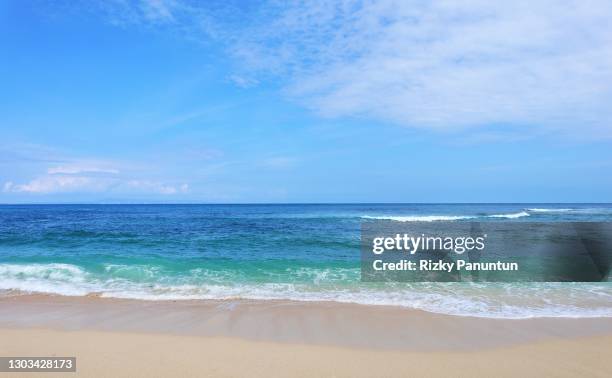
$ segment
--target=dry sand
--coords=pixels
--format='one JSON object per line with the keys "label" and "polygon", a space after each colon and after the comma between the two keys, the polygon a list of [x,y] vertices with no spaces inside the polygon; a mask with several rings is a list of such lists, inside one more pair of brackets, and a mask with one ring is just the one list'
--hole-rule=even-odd
{"label": "dry sand", "polygon": [[[0,356],[77,356],[77,373],[53,373],[49,376],[132,377],[208,376],[213,377],[277,377],[444,376],[569,376],[609,377],[612,370],[612,319],[545,319],[503,320],[445,316],[398,308],[320,303],[234,301],[230,302],[158,302],[41,296],[0,297]],[[14,376],[25,377],[31,373],[19,373]]]}

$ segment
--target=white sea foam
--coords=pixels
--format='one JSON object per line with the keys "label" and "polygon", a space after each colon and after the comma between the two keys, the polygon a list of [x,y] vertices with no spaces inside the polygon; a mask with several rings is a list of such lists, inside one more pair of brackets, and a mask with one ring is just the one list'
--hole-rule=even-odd
{"label": "white sea foam", "polygon": [[575,211],[575,209],[567,208],[527,208],[529,209],[525,209],[530,212],[541,213],[559,213],[570,212]]}
{"label": "white sea foam", "polygon": [[76,283],[83,282],[85,279],[85,272],[80,268],[74,265],[68,264],[52,263],[50,264],[0,264],[0,278],[5,279],[20,279],[24,280],[39,279],[44,279],[50,281],[70,281]]}
{"label": "white sea foam", "polygon": [[[159,269],[146,269],[139,267],[133,269],[156,272],[155,281],[137,282],[126,278],[123,274],[98,276],[75,265],[65,264],[0,264],[0,290],[13,290],[73,296],[82,296],[92,293],[97,293],[104,297],[149,300],[232,300],[238,299],[316,301],[329,301],[370,305],[392,305],[451,315],[493,318],[571,317],[612,317],[612,283],[580,284],[531,283],[519,285],[496,283],[479,284],[459,283],[402,283],[366,284],[359,282],[359,268],[342,268],[337,270],[324,268],[297,268],[289,273],[307,281],[295,282],[259,283],[251,282],[239,283],[231,279],[231,274],[194,269],[179,277],[164,276]],[[129,266],[114,265],[109,269],[116,272],[125,271]]]}
{"label": "white sea foam", "polygon": [[51,264],[0,264],[0,290],[17,290],[27,292],[35,292],[73,296],[86,295],[91,289],[91,284],[86,281],[86,272],[74,265],[53,263]]}
{"label": "white sea foam", "polygon": [[[391,215],[371,216],[365,215],[361,217],[365,219],[390,220],[404,222],[422,222],[445,221],[455,221],[460,220],[475,219],[480,217],[476,215],[416,215],[400,216]],[[520,212],[488,215],[484,215],[481,217],[489,218],[500,218],[513,219],[530,216],[529,212],[522,211]]]}
{"label": "white sea foam", "polygon": [[267,283],[256,285],[211,285],[197,286],[193,285],[159,286],[144,288],[133,287],[126,290],[102,293],[104,297],[112,297],[147,300],[236,300],[240,299],[265,300],[327,301],[373,305],[397,306],[423,310],[429,312],[461,316],[516,319],[540,317],[569,317],[573,318],[596,317],[612,317],[612,307],[610,303],[610,294],[595,295],[582,288],[561,298],[558,293],[550,293],[552,300],[532,300],[545,289],[541,287],[527,288],[523,287],[506,293],[489,293],[486,287],[454,290],[452,287],[434,284],[425,289],[421,287],[397,288],[393,290],[379,290],[367,288],[336,288],[332,290],[313,290],[302,285],[283,283]]}
{"label": "white sea foam", "polygon": [[421,222],[444,221],[450,221],[470,219],[476,218],[476,216],[464,215],[430,215],[396,216],[368,216],[366,215],[361,217],[367,219],[390,220],[402,222]]}
{"label": "white sea foam", "polygon": [[584,207],[579,208],[529,208],[525,210],[534,213],[544,213],[542,214],[550,213],[554,214],[556,213],[563,214],[565,213],[573,215],[612,215],[612,207],[589,207],[591,208]]}
{"label": "white sea foam", "polygon": [[520,211],[522,212],[511,213],[501,214],[497,214],[489,215],[486,217],[496,218],[500,218],[513,219],[530,216],[530,214],[524,211]]}

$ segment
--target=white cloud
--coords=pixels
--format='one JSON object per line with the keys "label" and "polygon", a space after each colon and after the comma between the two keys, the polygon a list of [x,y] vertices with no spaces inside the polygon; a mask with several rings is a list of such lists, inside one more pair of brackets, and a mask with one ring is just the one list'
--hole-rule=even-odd
{"label": "white cloud", "polygon": [[121,183],[121,178],[115,176],[121,172],[118,169],[110,167],[108,163],[97,163],[100,165],[96,165],[86,162],[73,162],[65,165],[55,166],[47,168],[47,173],[22,184],[16,184],[11,181],[4,183],[3,192],[37,193],[88,192],[101,192],[106,191]]}
{"label": "white cloud", "polygon": [[16,183],[12,181],[5,182],[3,186],[3,192],[12,193],[46,194],[61,193],[114,193],[119,194],[124,193],[155,194],[171,195],[187,193],[190,187],[186,183],[175,185],[159,181],[146,179],[134,179],[133,176],[142,176],[147,173],[133,167],[126,174],[109,162],[100,160],[84,160],[78,161],[74,160],[63,165],[46,168],[46,174],[42,174],[24,183]]}
{"label": "white cloud", "polygon": [[97,177],[73,175],[62,175],[54,174],[39,177],[22,184],[15,184],[10,181],[6,182],[3,187],[3,192],[39,194],[66,193],[119,193],[136,192],[142,194],[155,194],[170,195],[183,194],[189,192],[189,184],[172,185],[161,182],[148,180],[134,180],[112,177]]}
{"label": "white cloud", "polygon": [[612,15],[612,3],[605,1],[520,1],[516,2],[454,1],[412,2],[408,1],[342,2],[319,1],[303,3],[282,9],[278,18],[260,33],[253,33],[235,53],[256,67],[268,66],[289,75],[288,94],[321,114],[332,117],[355,116],[389,121],[409,126],[447,129],[504,123],[544,126],[555,129],[573,127],[612,134],[609,104],[612,92],[612,34],[609,28],[609,19]]}
{"label": "white cloud", "polygon": [[407,126],[449,130],[476,126],[521,125],[548,131],[573,129],[601,136],[611,136],[612,112],[608,106],[612,93],[612,34],[608,25],[612,14],[612,3],[606,0],[567,1],[559,0],[497,2],[484,0],[397,1],[392,0],[366,1],[351,0],[333,1],[266,2],[262,5],[245,11],[238,8],[228,15],[228,7],[179,1],[156,0],[142,3],[160,17],[140,16],[145,22],[161,24],[160,20],[173,19],[177,30],[194,40],[215,38],[225,44],[235,60],[236,72],[229,78],[238,85],[247,87],[272,76],[284,83],[284,93],[321,115],[331,117],[361,117],[392,122]]}
{"label": "white cloud", "polygon": [[110,183],[104,180],[94,179],[89,177],[75,176],[44,176],[32,180],[23,184],[14,184],[10,182],[6,183],[4,187],[4,192],[19,192],[40,194],[45,193],[76,192],[82,191],[95,192],[103,191],[108,187]]}

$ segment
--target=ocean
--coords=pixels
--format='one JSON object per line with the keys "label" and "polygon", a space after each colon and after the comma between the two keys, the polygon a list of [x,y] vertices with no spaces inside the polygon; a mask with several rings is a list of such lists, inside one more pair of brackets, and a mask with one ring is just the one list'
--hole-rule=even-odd
{"label": "ocean", "polygon": [[0,295],[20,295],[34,293],[73,296],[97,295],[103,297],[149,300],[233,300],[242,299],[265,300],[328,301],[398,306],[451,315],[499,318],[563,317],[612,317],[612,283],[369,283],[360,281],[360,224],[370,219],[387,219],[401,222],[424,221],[510,221],[515,222],[612,221],[612,204],[313,204],[255,205],[0,205]]}

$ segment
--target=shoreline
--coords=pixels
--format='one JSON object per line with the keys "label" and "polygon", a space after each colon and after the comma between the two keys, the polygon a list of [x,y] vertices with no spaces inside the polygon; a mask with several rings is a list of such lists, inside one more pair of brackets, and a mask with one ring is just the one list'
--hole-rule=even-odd
{"label": "shoreline", "polygon": [[406,376],[532,377],[547,376],[570,377],[607,377],[612,368],[608,355],[612,347],[612,318],[582,318],[485,319],[436,314],[394,307],[315,302],[265,301],[176,301],[158,302],[90,297],[67,297],[43,295],[21,295],[0,297],[0,356],[73,356],[77,358],[77,377],[165,377],[169,376],[280,377],[333,376],[337,377]]}
{"label": "shoreline", "polygon": [[256,341],[307,344],[369,349],[434,351],[447,350],[475,350],[557,340],[571,340],[612,335],[612,318],[563,318],[559,317],[518,319],[485,318],[439,314],[401,307],[330,302],[307,302],[280,300],[211,300],[149,301],[130,299],[104,298],[92,296],[75,297],[40,294],[18,295],[0,297],[0,329],[46,329],[62,331],[127,332],[163,334],[182,336],[225,337]]}

